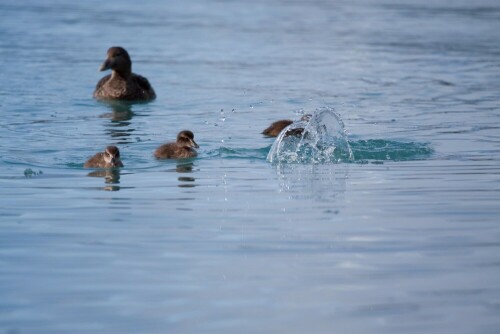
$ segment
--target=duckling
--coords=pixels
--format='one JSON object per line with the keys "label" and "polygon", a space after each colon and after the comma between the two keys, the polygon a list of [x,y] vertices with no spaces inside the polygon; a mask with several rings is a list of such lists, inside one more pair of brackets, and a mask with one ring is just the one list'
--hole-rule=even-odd
{"label": "duckling", "polygon": [[100,152],[96,154],[87,160],[84,165],[84,168],[110,168],[123,167],[123,164],[120,159],[120,154],[119,149],[115,146],[107,146],[104,152]]}
{"label": "duckling", "polygon": [[[281,132],[284,129],[289,125],[294,122],[291,120],[280,120],[273,123],[261,133],[269,137],[277,137]],[[292,136],[301,137],[304,132],[304,128],[300,127],[301,128],[288,129],[284,136]],[[308,123],[313,116],[310,114],[306,114],[301,117],[300,121]]]}
{"label": "duckling", "polygon": [[157,159],[177,159],[195,157],[197,156],[197,152],[193,148],[199,148],[198,144],[194,141],[194,137],[193,132],[188,130],[184,130],[179,132],[177,136],[176,142],[167,143],[162,145],[155,150],[154,155]]}
{"label": "duckling", "polygon": [[123,47],[110,47],[107,52],[107,57],[103,64],[99,68],[100,71],[111,69],[112,73],[102,78],[98,83],[93,94],[94,98],[104,100],[116,100],[143,101],[152,100],[156,98],[155,92],[149,82],[145,77],[132,73],[132,63],[128,53]]}
{"label": "duckling", "polygon": [[261,133],[265,135],[265,136],[272,137],[277,137],[281,131],[289,125],[293,123],[293,121],[291,120],[280,120],[273,123]]}

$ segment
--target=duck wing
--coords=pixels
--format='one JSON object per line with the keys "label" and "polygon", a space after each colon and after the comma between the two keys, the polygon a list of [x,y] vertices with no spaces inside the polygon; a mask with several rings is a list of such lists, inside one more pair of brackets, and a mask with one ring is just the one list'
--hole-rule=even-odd
{"label": "duck wing", "polygon": [[136,83],[148,94],[150,99],[152,99],[156,97],[155,91],[154,90],[148,80],[148,79],[140,75],[134,74],[133,73],[133,78]]}

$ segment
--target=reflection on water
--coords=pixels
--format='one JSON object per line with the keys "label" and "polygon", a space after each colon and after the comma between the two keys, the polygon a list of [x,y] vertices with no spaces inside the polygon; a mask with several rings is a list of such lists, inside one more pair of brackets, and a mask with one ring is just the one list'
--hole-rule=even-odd
{"label": "reflection on water", "polygon": [[192,173],[193,171],[193,162],[189,161],[191,162],[178,162],[176,166],[176,172],[181,173]]}
{"label": "reflection on water", "polygon": [[89,173],[88,176],[93,177],[97,177],[104,178],[106,185],[103,189],[109,191],[116,191],[120,190],[120,186],[116,185],[120,183],[120,169],[116,168],[112,168],[114,169],[106,169],[96,170]]}
{"label": "reflection on water", "polygon": [[126,121],[131,120],[134,115],[132,111],[132,104],[123,102],[101,102],[106,106],[111,109],[111,112],[104,113],[99,117],[104,118],[110,118],[114,122]]}
{"label": "reflection on water", "polygon": [[108,118],[112,121],[106,125],[106,132],[111,138],[115,139],[119,139],[118,144],[124,144],[132,142],[126,138],[131,136],[135,129],[130,127],[132,123],[129,121],[133,118],[134,114],[132,110],[132,104],[123,102],[103,102],[107,107],[111,109],[111,112],[105,113],[100,116],[102,118]]}
{"label": "reflection on water", "polygon": [[37,171],[34,171],[30,168],[28,168],[24,170],[24,176],[27,178],[31,178],[31,177],[43,174],[43,173],[40,169],[37,173]]}
{"label": "reflection on water", "polygon": [[120,187],[119,186],[111,185],[113,186],[108,185],[108,186],[103,187],[103,190],[108,191],[119,191],[120,189]]}
{"label": "reflection on water", "polygon": [[[192,173],[193,171],[193,162],[189,161],[190,162],[179,162],[177,163],[175,171],[178,173]],[[195,178],[191,176],[179,176],[177,180],[181,183],[177,186],[180,187],[194,187],[197,185],[192,182],[195,182]]]}
{"label": "reflection on water", "polygon": [[325,201],[337,198],[345,193],[346,189],[346,182],[349,164],[278,164],[276,168],[280,183],[280,192],[286,193],[290,194],[290,198],[295,199],[312,199],[318,201]]}

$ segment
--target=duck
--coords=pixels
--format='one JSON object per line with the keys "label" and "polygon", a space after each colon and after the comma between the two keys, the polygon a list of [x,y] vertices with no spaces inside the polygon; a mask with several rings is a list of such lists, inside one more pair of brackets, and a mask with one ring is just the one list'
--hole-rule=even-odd
{"label": "duck", "polygon": [[122,167],[124,166],[120,159],[120,154],[119,149],[115,146],[107,146],[104,151],[105,152],[100,152],[96,154],[87,160],[84,165],[84,168],[111,168]]}
{"label": "duck", "polygon": [[183,130],[178,133],[176,140],[176,142],[167,143],[160,146],[155,150],[154,155],[157,159],[179,159],[196,157],[198,152],[193,148],[199,148],[198,144],[194,140],[194,135],[192,131],[187,130]]}
{"label": "duck", "polygon": [[131,59],[127,51],[122,47],[115,46],[108,49],[106,59],[100,67],[99,71],[111,70],[112,73],[100,79],[96,86],[93,97],[100,100],[116,100],[139,101],[148,101],[156,98],[156,94],[148,79],[132,72],[132,64]]}
{"label": "duck", "polygon": [[261,133],[265,135],[265,136],[270,137],[277,137],[283,129],[293,123],[293,120],[284,119],[283,120],[279,120],[275,122],[274,122]]}
{"label": "duck", "polygon": [[[294,122],[292,120],[284,119],[285,120],[280,120],[272,123],[269,127],[265,129],[262,133],[263,134],[269,137],[276,137],[288,126]],[[304,127],[297,127],[287,130],[284,136],[290,136],[301,137],[304,132]],[[313,116],[310,114],[306,114],[301,117],[300,121],[305,122],[303,123],[308,123]]]}

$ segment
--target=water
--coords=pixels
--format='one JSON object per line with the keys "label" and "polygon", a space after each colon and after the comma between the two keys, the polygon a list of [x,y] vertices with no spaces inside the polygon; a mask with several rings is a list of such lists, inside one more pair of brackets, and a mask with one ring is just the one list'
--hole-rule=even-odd
{"label": "water", "polygon": [[[229,1],[69,2],[51,1],[0,1],[0,74],[0,113],[0,333],[376,333],[498,333],[500,329],[500,109],[500,6],[497,1],[299,1]],[[259,133],[273,121],[285,118],[294,119],[322,108],[333,108],[343,121],[354,160],[331,163],[269,163],[265,160],[274,140]],[[159,97],[152,104],[106,105],[91,98],[106,51],[111,45],[124,45],[132,56],[134,71],[149,78]],[[181,162],[153,160],[152,152],[160,144],[174,139],[179,129],[191,129],[200,147],[198,158]],[[119,145],[125,167],[117,172],[84,170],[83,161],[109,144]]]}

